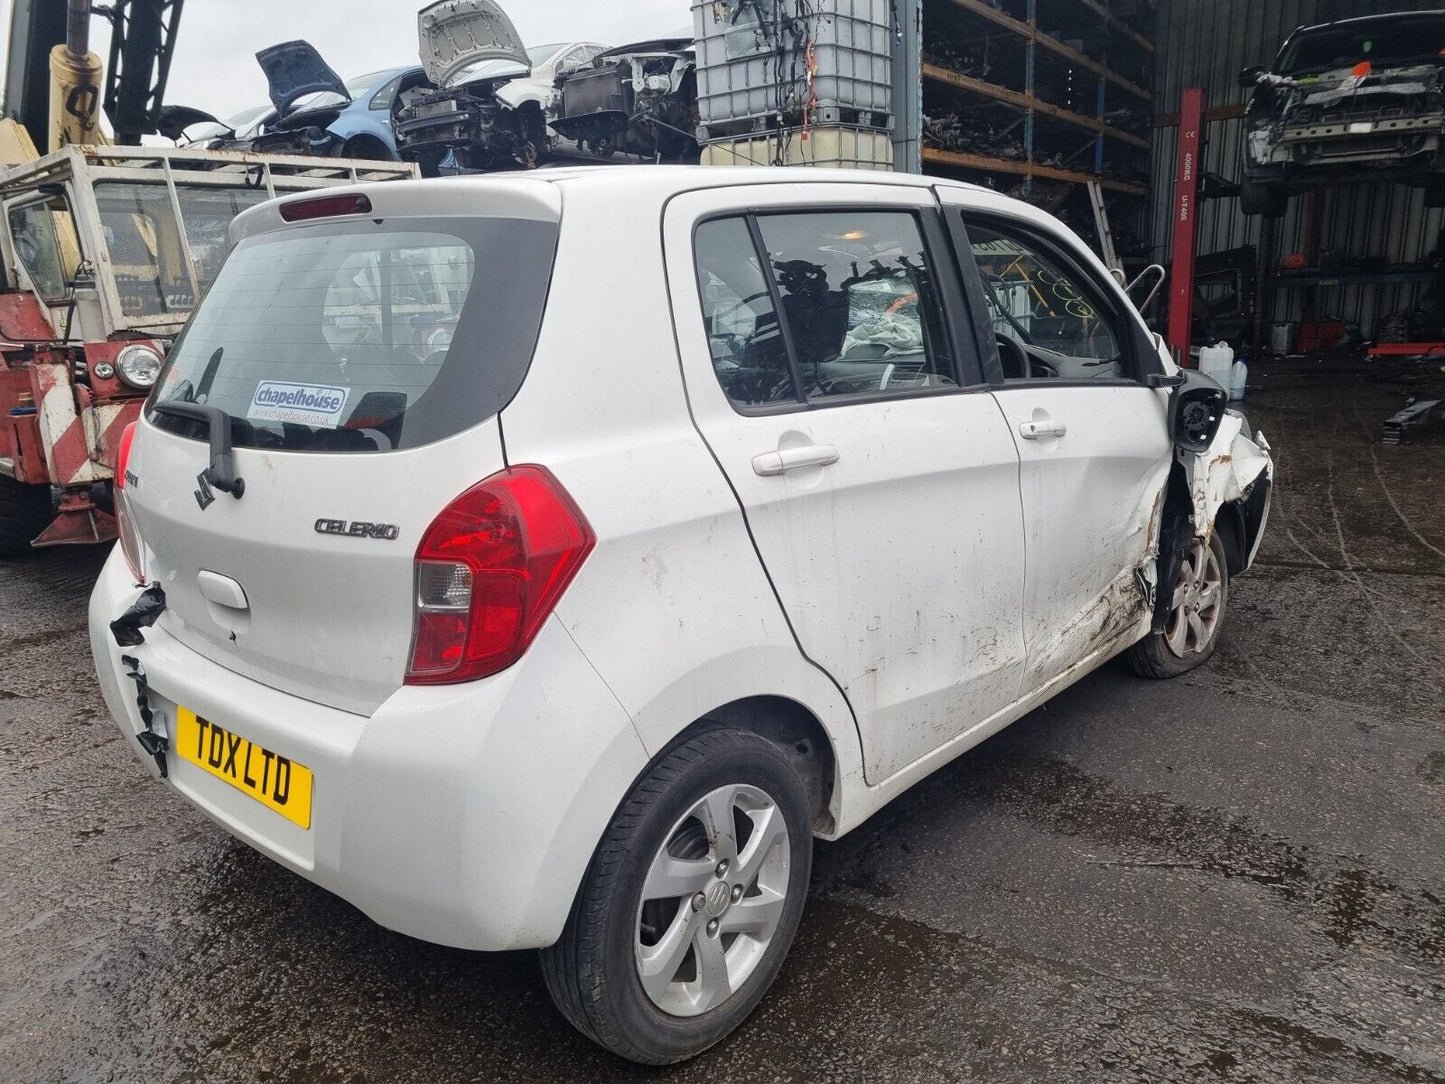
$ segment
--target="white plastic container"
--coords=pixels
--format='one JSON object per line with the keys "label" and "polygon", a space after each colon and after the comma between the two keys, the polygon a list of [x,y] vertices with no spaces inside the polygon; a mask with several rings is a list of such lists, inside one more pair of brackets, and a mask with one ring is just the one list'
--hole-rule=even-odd
{"label": "white plastic container", "polygon": [[1243,360],[1236,360],[1232,366],[1229,387],[1229,398],[1233,401],[1244,400],[1248,376],[1248,366]]}
{"label": "white plastic container", "polygon": [[1229,388],[1231,381],[1231,373],[1234,362],[1234,352],[1226,342],[1221,341],[1210,347],[1202,348],[1199,355],[1199,366],[1202,373],[1212,378],[1224,388]]}

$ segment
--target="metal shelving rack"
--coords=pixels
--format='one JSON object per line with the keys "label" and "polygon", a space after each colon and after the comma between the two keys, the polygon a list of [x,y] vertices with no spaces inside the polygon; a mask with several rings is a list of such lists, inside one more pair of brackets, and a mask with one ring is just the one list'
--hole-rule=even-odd
{"label": "metal shelving rack", "polygon": [[[1068,0],[1050,4],[1045,0],[1011,0],[1015,12],[1022,8],[1022,18],[985,0],[924,0],[924,26],[945,11],[961,11],[975,18],[984,34],[1001,29],[1023,41],[1024,60],[1021,86],[958,71],[925,57],[921,72],[925,91],[966,95],[1016,110],[1022,125],[1022,158],[1004,157],[974,149],[924,145],[921,154],[925,169],[1002,175],[1013,186],[1021,176],[1026,195],[1038,179],[1083,185],[1094,181],[1111,193],[1142,197],[1148,194],[1147,186],[1105,172],[1109,142],[1131,149],[1145,160],[1152,147],[1152,129],[1144,126],[1142,133],[1131,132],[1109,122],[1110,101],[1130,103],[1142,110],[1152,110],[1152,91],[1110,65],[1107,56],[1092,56],[1040,28],[1040,6],[1053,21],[1091,25],[1107,32],[1112,44],[1134,50],[1141,70],[1152,70],[1153,43],[1113,11],[1108,0]],[[1095,77],[1092,114],[1050,101],[1039,92],[1041,63],[1060,64]],[[1062,133],[1076,129],[1093,137],[1068,157],[1074,160],[1092,150],[1091,161],[1081,168],[1063,168],[1041,155],[1042,143],[1059,143]],[[1040,124],[1049,124],[1051,139],[1040,140]]]}

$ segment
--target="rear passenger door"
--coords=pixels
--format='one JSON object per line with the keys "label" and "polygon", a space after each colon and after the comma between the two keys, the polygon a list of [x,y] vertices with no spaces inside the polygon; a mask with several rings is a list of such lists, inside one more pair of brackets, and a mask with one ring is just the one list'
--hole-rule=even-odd
{"label": "rear passenger door", "polygon": [[959,326],[963,298],[932,193],[898,185],[762,185],[694,193],[673,200],[665,222],[667,258],[684,375],[695,421],[743,506],[757,548],[805,654],[843,687],[859,722],[869,783],[885,779],[1006,708],[1018,695],[1025,654],[1020,622],[1024,567],[1018,455],[1002,413],[985,386],[968,330]]}
{"label": "rear passenger door", "polygon": [[975,260],[964,276],[993,329],[1000,365],[995,392],[1019,451],[1028,572],[1024,600],[1024,626],[1029,658],[1023,691],[1033,691],[1147,631],[1149,590],[1143,576],[1151,574],[1159,511],[1172,460],[1165,391],[1146,387],[1144,377],[1161,369],[1156,347],[1101,265],[1049,220],[986,211],[979,197],[944,192],[944,202],[966,199],[970,207],[947,210],[957,242]]}

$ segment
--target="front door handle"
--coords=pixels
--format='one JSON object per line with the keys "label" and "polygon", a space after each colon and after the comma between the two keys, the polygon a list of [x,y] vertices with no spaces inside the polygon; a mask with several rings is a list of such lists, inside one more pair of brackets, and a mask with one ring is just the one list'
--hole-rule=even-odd
{"label": "front door handle", "polygon": [[1049,419],[1027,421],[1020,424],[1019,433],[1023,439],[1036,440],[1052,437],[1064,437],[1067,432],[1067,424]]}
{"label": "front door handle", "polygon": [[765,477],[781,475],[791,470],[814,466],[826,466],[836,463],[840,458],[838,449],[834,446],[822,444],[788,448],[762,454],[753,458],[752,465],[756,474]]}

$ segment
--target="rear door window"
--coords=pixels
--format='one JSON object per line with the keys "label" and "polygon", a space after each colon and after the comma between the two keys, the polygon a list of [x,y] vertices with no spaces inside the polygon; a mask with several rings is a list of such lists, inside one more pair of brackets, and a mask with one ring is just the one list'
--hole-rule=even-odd
{"label": "rear door window", "polygon": [[[540,327],[556,240],[556,224],[522,220],[480,219],[456,222],[429,219],[424,223],[392,223],[359,231],[356,226],[320,226],[252,237],[237,247],[173,350],[159,379],[158,397],[220,406],[232,419],[236,445],[303,451],[376,452],[424,445],[471,427],[500,410],[521,385]],[[153,422],[177,429],[173,418],[152,413]]]}
{"label": "rear door window", "polygon": [[936,283],[917,217],[908,212],[830,212],[759,216],[759,228],[773,271],[809,400],[870,392],[959,385],[955,364],[948,347]]}
{"label": "rear door window", "polygon": [[959,372],[944,322],[939,286],[917,214],[907,211],[838,211],[757,214],[709,220],[698,226],[695,241],[697,273],[714,368],[723,389],[736,407],[752,408],[825,403],[840,397],[907,393],[960,386]]}

